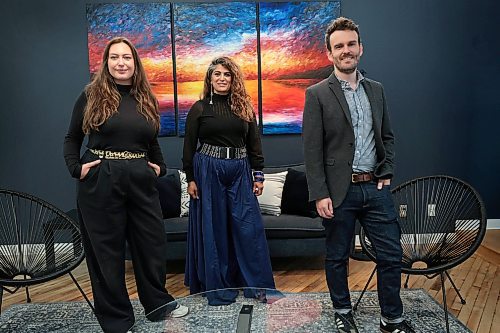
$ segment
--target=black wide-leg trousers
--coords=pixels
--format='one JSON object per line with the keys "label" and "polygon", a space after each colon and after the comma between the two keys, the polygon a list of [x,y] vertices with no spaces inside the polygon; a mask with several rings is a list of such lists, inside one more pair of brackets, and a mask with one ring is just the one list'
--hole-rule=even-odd
{"label": "black wide-leg trousers", "polygon": [[[100,164],[92,168],[84,179],[79,182],[78,203],[85,254],[93,291],[96,316],[105,333],[124,333],[133,326],[135,320],[125,283],[125,243],[127,239],[130,249],[139,297],[146,314],[175,299],[165,290],[166,276],[165,256],[166,238],[162,220],[161,210],[156,187],[157,175],[144,159],[118,160],[107,160],[103,159]],[[81,162],[85,164],[85,156],[90,160],[87,152]]]}

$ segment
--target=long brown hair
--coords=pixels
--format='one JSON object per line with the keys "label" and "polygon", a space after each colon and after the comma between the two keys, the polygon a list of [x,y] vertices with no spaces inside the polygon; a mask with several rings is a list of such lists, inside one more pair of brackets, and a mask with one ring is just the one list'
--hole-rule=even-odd
{"label": "long brown hair", "polygon": [[217,65],[221,65],[231,72],[231,78],[230,95],[229,97],[231,110],[236,116],[250,123],[255,117],[255,116],[250,97],[247,93],[245,88],[242,71],[238,65],[229,57],[218,57],[211,61],[205,76],[203,93],[203,98],[209,98],[211,91],[211,77]]}
{"label": "long brown hair", "polygon": [[127,38],[121,37],[115,37],[108,42],[103,53],[101,66],[90,83],[86,86],[85,91],[87,99],[87,103],[85,108],[82,128],[84,133],[89,134],[92,129],[98,131],[101,125],[114,114],[118,112],[118,108],[121,97],[117,89],[113,78],[109,72],[108,65],[109,51],[112,45],[120,43],[125,43],[131,48],[135,66],[135,71],[132,80],[132,86],[130,93],[138,103],[137,107],[137,111],[153,124],[154,128],[158,131],[160,126],[158,109],[159,109],[158,101],[153,94],[143,66],[139,57],[137,50],[134,46]]}

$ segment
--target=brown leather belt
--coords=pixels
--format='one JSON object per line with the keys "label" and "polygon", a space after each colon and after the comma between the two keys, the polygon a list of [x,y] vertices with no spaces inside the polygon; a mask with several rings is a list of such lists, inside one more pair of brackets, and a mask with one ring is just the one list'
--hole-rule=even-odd
{"label": "brown leather belt", "polygon": [[358,174],[353,173],[351,176],[351,181],[352,183],[367,182],[372,180],[376,178],[375,177],[374,174],[370,172],[371,173],[356,173]]}

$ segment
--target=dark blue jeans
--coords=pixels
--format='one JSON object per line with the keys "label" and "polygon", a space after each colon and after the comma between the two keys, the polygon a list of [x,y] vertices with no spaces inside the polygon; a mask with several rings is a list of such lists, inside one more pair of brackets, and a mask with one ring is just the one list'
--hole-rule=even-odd
{"label": "dark blue jeans", "polygon": [[359,220],[373,245],[376,252],[377,264],[377,284],[379,301],[382,316],[388,320],[401,318],[403,312],[403,308],[400,296],[402,250],[400,242],[400,229],[389,186],[385,186],[379,191],[375,181],[351,184],[345,199],[339,207],[334,209],[334,219],[323,219],[323,224],[326,230],[326,252],[325,265],[326,277],[334,309],[351,309],[351,303],[347,278],[347,270],[350,250],[355,228],[355,221]]}

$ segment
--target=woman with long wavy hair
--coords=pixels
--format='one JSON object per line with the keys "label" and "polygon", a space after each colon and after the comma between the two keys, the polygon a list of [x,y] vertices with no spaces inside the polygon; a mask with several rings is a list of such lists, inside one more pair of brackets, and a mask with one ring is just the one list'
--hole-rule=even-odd
{"label": "woman with long wavy hair", "polygon": [[[238,293],[237,289],[230,290],[226,288],[275,288],[262,219],[256,196],[261,195],[263,190],[264,175],[262,171],[264,164],[260,137],[253,109],[244,85],[243,76],[239,66],[229,57],[220,57],[213,60],[209,66],[205,76],[203,93],[200,100],[194,104],[187,115],[183,157],[183,166],[188,183],[188,192],[190,196],[188,242],[185,277],[185,284],[189,286],[191,293],[222,289],[226,290],[206,293],[210,305],[222,305],[234,302]],[[263,292],[250,293],[245,296],[266,299]]]}
{"label": "woman with long wavy hair", "polygon": [[[127,38],[117,37],[108,42],[103,54],[102,63],[99,70],[77,99],[64,143],[64,157],[70,174],[78,180],[77,204],[79,211],[84,249],[93,292],[96,316],[104,332],[120,333],[127,332],[134,324],[135,318],[125,284],[125,242],[127,241],[131,252],[139,297],[149,319],[154,320],[162,319],[165,314],[176,317],[187,314],[188,309],[176,303],[166,289],[165,249],[166,241],[156,183],[158,177],[166,174],[166,168],[157,138],[159,127],[158,103],[152,91],[136,49]],[[88,136],[87,150],[80,158],[80,150],[84,136]],[[168,303],[162,314],[153,311]]]}

